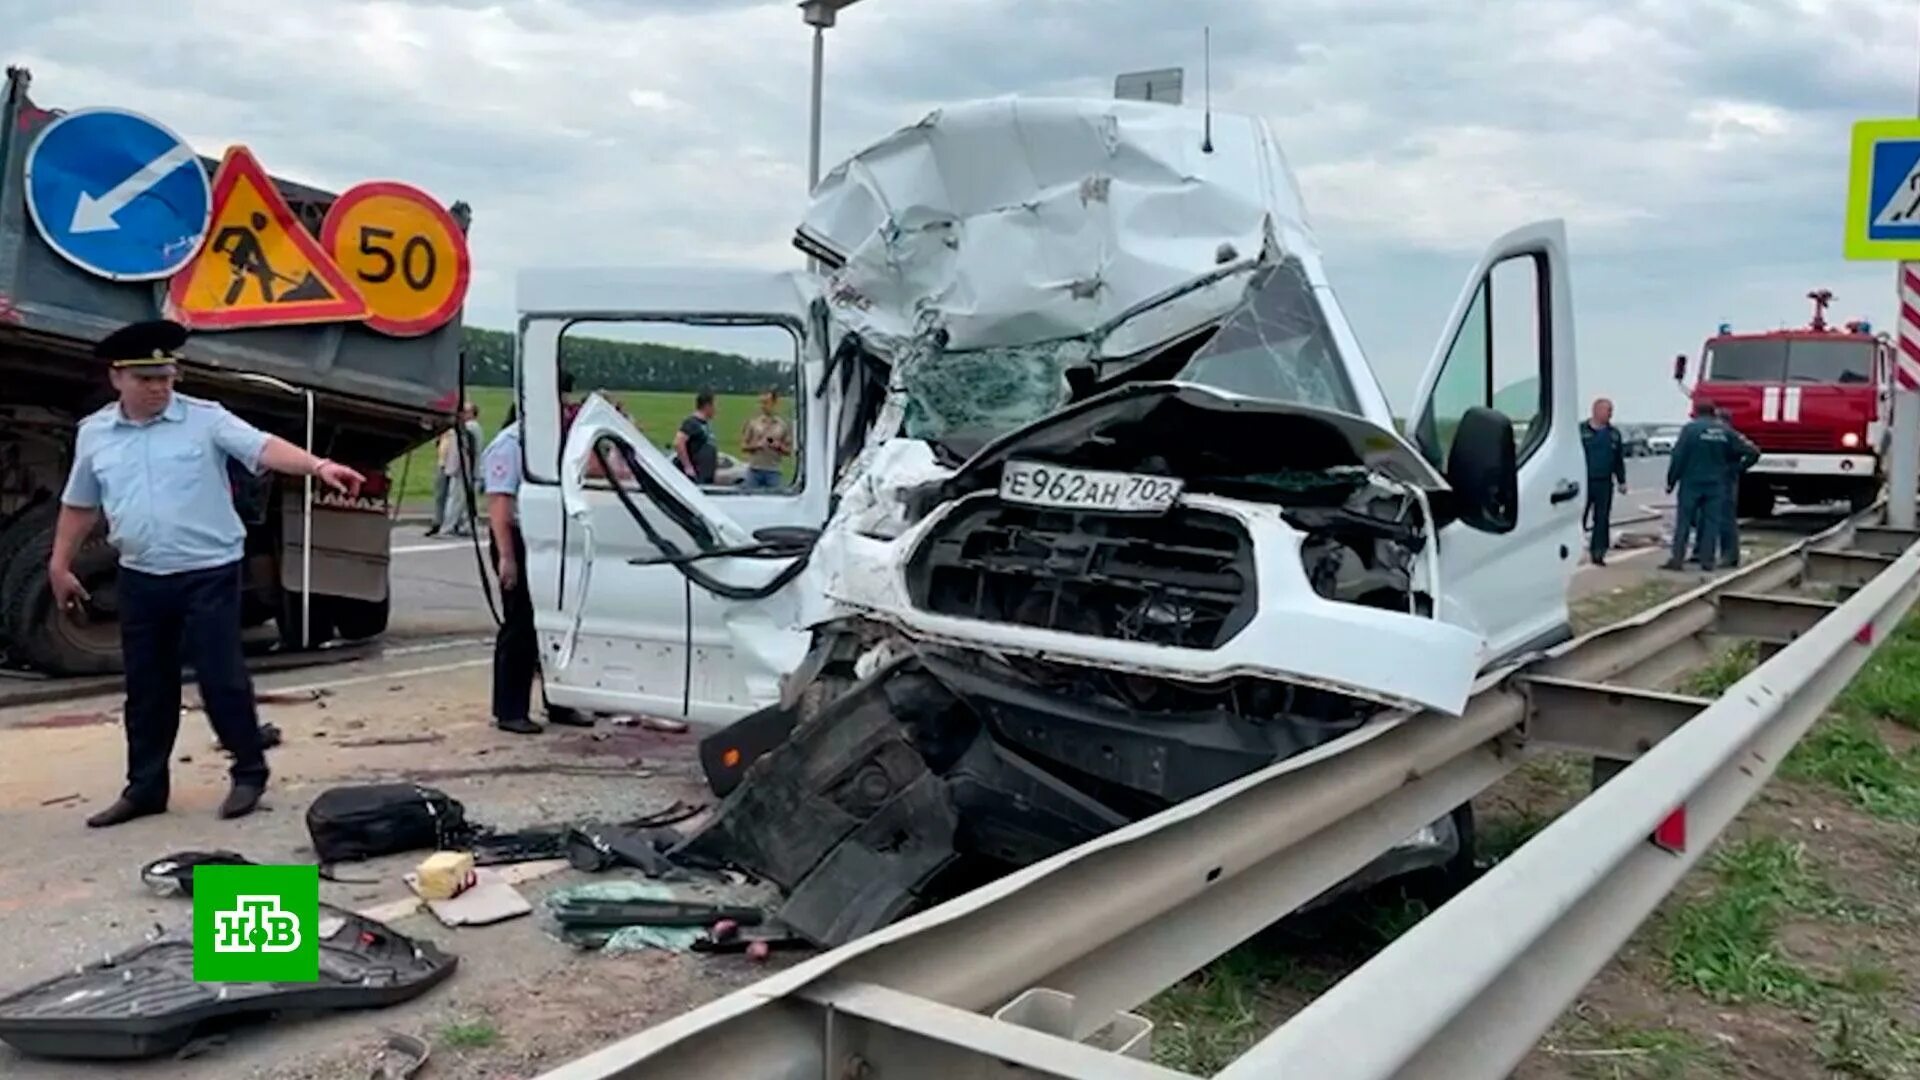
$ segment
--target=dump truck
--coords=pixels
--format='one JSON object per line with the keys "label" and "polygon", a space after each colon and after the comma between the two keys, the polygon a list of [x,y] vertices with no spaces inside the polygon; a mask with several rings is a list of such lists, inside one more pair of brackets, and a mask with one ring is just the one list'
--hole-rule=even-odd
{"label": "dump truck", "polygon": [[[308,444],[308,392],[313,404],[312,450],[361,470],[370,481],[357,497],[317,496],[312,514],[310,603],[301,578],[307,555],[303,482],[233,472],[235,501],[247,528],[244,616],[249,628],[276,624],[281,648],[302,649],[333,639],[366,639],[384,633],[389,615],[389,464],[450,423],[459,378],[461,322],[458,316],[422,337],[387,337],[355,322],[197,333],[184,347],[181,386],[186,393],[217,400],[244,419],[299,446]],[[9,67],[0,122],[0,645],[8,664],[52,675],[107,674],[122,669],[115,603],[116,556],[102,533],[86,540],[73,566],[92,599],[76,612],[54,606],[46,580],[58,500],[71,464],[76,424],[113,399],[104,370],[89,355],[98,340],[127,323],[161,317],[166,281],[116,281],[89,273],[53,250],[30,217],[25,194],[27,160],[36,136],[62,114],[33,104],[27,70]],[[274,181],[308,232],[316,235],[335,195],[275,177]],[[464,230],[467,208],[456,204],[453,214]],[[218,161],[202,158],[199,165],[211,175]]]}

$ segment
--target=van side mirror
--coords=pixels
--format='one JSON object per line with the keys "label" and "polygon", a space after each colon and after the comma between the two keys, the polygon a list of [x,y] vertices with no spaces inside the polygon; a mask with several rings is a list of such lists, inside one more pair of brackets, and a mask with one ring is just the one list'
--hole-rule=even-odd
{"label": "van side mirror", "polygon": [[1509,533],[1517,526],[1517,453],[1513,421],[1503,413],[1483,406],[1468,409],[1460,419],[1448,456],[1446,478],[1452,489],[1457,519],[1479,531],[1495,534]]}
{"label": "van side mirror", "polygon": [[1688,357],[1684,354],[1679,354],[1674,358],[1673,367],[1673,378],[1675,382],[1685,382],[1688,366]]}

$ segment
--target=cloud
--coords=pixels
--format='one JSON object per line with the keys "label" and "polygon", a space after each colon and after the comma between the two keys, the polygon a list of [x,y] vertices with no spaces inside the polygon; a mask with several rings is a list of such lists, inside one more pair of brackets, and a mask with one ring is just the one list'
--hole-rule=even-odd
{"label": "cloud", "polygon": [[[1213,104],[1268,117],[1293,163],[1340,292],[1391,395],[1406,398],[1465,269],[1490,237],[1534,217],[1566,217],[1573,243],[1584,382],[1621,400],[1623,414],[1678,411],[1657,369],[1724,319],[1748,326],[1799,320],[1806,288],[1832,286],[1843,307],[1888,323],[1891,269],[1838,260],[1847,125],[1857,117],[1914,112],[1916,14],[1907,0],[1303,0],[1280,5],[1227,0],[862,0],[827,34],[826,163],[950,100],[1007,93],[1108,95],[1119,72],[1183,65],[1190,104],[1203,98],[1202,27],[1211,27]],[[511,322],[513,271],[531,265],[700,262],[795,265],[787,239],[805,204],[809,33],[789,0],[322,0],[266,7],[236,0],[143,4],[90,0],[36,6],[14,0],[6,17],[10,61],[31,67],[43,105],[125,104],[164,119],[209,154],[244,141],[277,173],[335,189],[371,177],[399,177],[473,206],[476,274],[468,318],[487,326]]]}

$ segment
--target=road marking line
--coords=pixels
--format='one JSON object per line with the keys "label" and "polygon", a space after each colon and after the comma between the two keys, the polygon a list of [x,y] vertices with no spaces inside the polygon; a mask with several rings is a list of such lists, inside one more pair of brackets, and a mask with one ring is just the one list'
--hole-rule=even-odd
{"label": "road marking line", "polygon": [[404,680],[408,678],[489,666],[494,662],[490,656],[471,660],[421,667],[288,687],[271,687],[274,692],[286,694],[300,694],[383,681]]}
{"label": "road marking line", "polygon": [[383,649],[379,657],[393,658],[465,647],[491,644],[493,638],[489,636],[474,636],[447,640],[415,644]]}
{"label": "road marking line", "polygon": [[471,543],[467,541],[452,541],[454,542],[430,543],[404,546],[392,548],[390,554],[395,555],[432,552],[471,548]]}

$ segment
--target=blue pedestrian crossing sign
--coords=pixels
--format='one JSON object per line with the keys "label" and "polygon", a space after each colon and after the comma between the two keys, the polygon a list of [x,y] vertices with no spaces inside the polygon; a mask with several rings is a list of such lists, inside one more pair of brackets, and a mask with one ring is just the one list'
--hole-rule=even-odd
{"label": "blue pedestrian crossing sign", "polygon": [[61,116],[43,129],[28,152],[25,168],[28,211],[45,242],[67,260],[96,275],[121,282],[167,278],[185,266],[200,249],[208,229],[212,204],[209,181],[197,155],[182,138],[158,122],[128,110],[84,109]]}
{"label": "blue pedestrian crossing sign", "polygon": [[1847,259],[1893,261],[1920,260],[1920,119],[1892,119],[1858,121],[1853,129],[1844,250]]}

